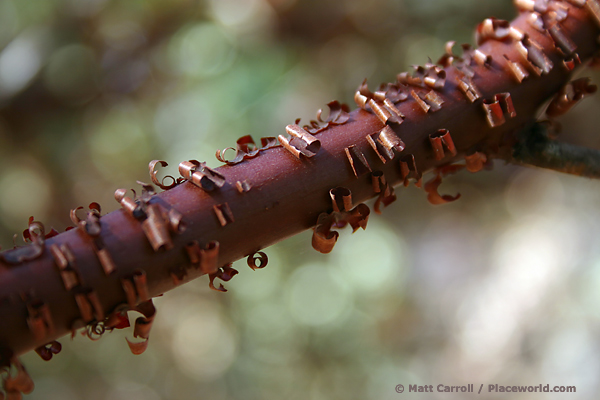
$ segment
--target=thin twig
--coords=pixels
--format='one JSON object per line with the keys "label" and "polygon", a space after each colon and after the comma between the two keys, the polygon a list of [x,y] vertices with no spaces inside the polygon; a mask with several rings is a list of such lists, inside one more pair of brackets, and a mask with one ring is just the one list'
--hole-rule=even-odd
{"label": "thin twig", "polygon": [[512,163],[549,169],[564,173],[592,178],[600,179],[600,151],[557,141],[550,138],[547,132],[547,126],[540,123],[533,125],[527,134],[523,135],[523,139],[514,146],[512,157],[507,161]]}

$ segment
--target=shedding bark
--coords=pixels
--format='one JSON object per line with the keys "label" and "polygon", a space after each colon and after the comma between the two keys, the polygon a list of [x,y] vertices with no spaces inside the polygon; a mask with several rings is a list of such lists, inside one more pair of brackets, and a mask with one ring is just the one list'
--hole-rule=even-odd
{"label": "shedding bark", "polygon": [[[511,23],[490,18],[477,27],[477,50],[463,45],[462,54],[454,54],[452,41],[437,64],[429,63],[371,91],[365,81],[354,95],[358,108],[353,111],[338,102],[329,103],[329,116],[324,119],[320,109],[316,119],[303,127],[299,121],[286,127],[284,136],[262,138],[260,148],[249,135],[237,140],[234,159],[227,160],[223,151],[217,151],[217,158],[226,165],[214,169],[197,160],[184,161],[179,164],[180,177],[158,180],[156,166],[168,167],[166,162],[155,160],[150,163],[150,180],[165,192],[156,194],[152,185],[141,183],[141,192],[128,197],[126,189],[116,190],[115,197],[123,209],[101,216],[100,206],[93,202],[82,219],[74,209],[71,215],[76,227],[63,233],[45,232],[43,224],[32,220],[23,236],[31,244],[0,253],[0,367],[17,371],[6,391],[27,393],[32,386],[16,356],[35,349],[46,360],[61,349],[55,339],[83,328],[92,339],[109,330],[128,327],[125,313],[132,309],[144,314],[135,322],[134,335],[144,341],[128,342],[133,353],[139,354],[146,348],[155,311],[152,298],[206,273],[214,290],[227,291],[222,284],[215,286],[215,278],[227,282],[237,273],[230,263],[247,256],[250,269],[265,268],[268,259],[262,249],[304,230],[314,228],[313,247],[324,254],[332,250],[338,237],[336,230],[349,224],[354,231],[366,227],[370,211],[363,202],[376,196],[375,212],[395,200],[394,186],[413,183],[425,189],[432,204],[456,200],[458,196],[440,195],[437,190],[443,176],[464,168],[472,172],[480,171],[489,159],[502,158],[548,167],[550,162],[537,163],[541,141],[532,129],[539,107],[553,96],[557,96],[549,114],[562,112],[593,89],[580,83],[566,87],[575,67],[597,55],[600,29],[600,6],[597,0],[577,1],[530,1],[516,1],[522,13]],[[518,132],[530,132],[535,143],[524,150],[523,143],[532,143]],[[576,161],[594,167],[597,156]],[[433,170],[433,180],[423,184],[422,175]],[[569,168],[569,172],[585,174],[585,169]],[[550,156],[561,160],[565,149]]]}

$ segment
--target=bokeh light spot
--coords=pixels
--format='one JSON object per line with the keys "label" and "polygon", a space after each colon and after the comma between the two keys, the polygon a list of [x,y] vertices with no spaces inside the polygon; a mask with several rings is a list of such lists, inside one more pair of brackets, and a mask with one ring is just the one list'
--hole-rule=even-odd
{"label": "bokeh light spot", "polygon": [[348,310],[351,300],[348,289],[341,279],[332,273],[326,264],[306,264],[295,271],[289,279],[288,298],[288,305],[293,316],[299,323],[311,326],[318,326],[331,323],[342,316],[344,312]]}
{"label": "bokeh light spot", "polygon": [[237,352],[236,341],[232,330],[214,308],[208,307],[204,308],[197,304],[198,308],[178,325],[173,336],[172,345],[177,365],[183,373],[194,379],[202,381],[214,380],[223,374],[231,365],[235,359]]}

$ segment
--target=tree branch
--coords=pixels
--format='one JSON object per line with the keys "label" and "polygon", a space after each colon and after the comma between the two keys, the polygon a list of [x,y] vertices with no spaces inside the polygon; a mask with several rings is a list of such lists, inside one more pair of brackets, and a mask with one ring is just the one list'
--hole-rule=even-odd
{"label": "tree branch", "polygon": [[[423,173],[437,171],[436,177],[423,186],[436,205],[453,199],[436,193],[441,175],[456,170],[455,162],[465,161],[468,171],[478,171],[486,160],[508,152],[518,140],[517,133],[532,123],[539,107],[568,81],[576,64],[590,59],[598,50],[598,16],[576,1],[554,2],[544,10],[527,2],[518,3],[527,10],[511,23],[490,19],[478,26],[478,50],[465,49],[461,56],[452,53],[450,45],[438,66],[428,64],[373,93],[363,84],[354,98],[360,108],[346,115],[346,110],[331,103],[331,117],[302,128],[296,124],[286,127],[290,138],[280,137],[281,146],[271,146],[273,140],[266,140],[264,148],[256,148],[244,137],[238,143],[238,161],[213,170],[197,162],[180,163],[181,176],[173,187],[157,195],[146,185],[141,196],[132,199],[119,189],[115,196],[124,208],[101,217],[99,207],[93,203],[85,217],[71,216],[78,228],[56,235],[45,235],[42,224],[32,221],[25,235],[32,245],[0,253],[0,363],[17,365],[14,357],[35,348],[45,358],[56,352],[54,340],[84,326],[93,334],[123,326],[123,312],[136,309],[146,316],[136,324],[135,335],[146,339],[155,312],[150,299],[204,274],[226,281],[236,274],[229,263],[249,255],[249,265],[256,268],[256,252],[287,237],[315,226],[312,245],[321,252],[330,251],[338,235],[332,230],[349,223],[354,229],[366,226],[369,210],[360,202],[378,196],[375,209],[394,200],[393,186],[413,181],[420,186]],[[144,343],[130,346],[135,353],[143,351]]]}
{"label": "tree branch", "polygon": [[534,124],[530,131],[515,145],[512,157],[506,161],[526,166],[533,166],[552,170],[569,174],[598,179],[600,178],[600,151],[588,148],[560,142],[549,138],[547,132],[547,128],[542,124]]}

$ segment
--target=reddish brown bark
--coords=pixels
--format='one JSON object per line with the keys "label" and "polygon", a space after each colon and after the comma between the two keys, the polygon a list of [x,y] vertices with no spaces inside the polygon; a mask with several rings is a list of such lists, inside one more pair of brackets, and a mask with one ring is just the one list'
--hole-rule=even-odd
{"label": "reddish brown bark", "polygon": [[[219,242],[218,266],[223,266],[304,230],[314,227],[320,214],[333,210],[329,190],[338,187],[347,188],[351,193],[353,207],[376,195],[370,172],[356,178],[345,150],[353,146],[363,155],[371,170],[383,173],[387,182],[396,185],[405,181],[400,163],[406,156],[413,155],[419,174],[468,158],[470,170],[478,170],[482,157],[504,157],[514,143],[517,132],[528,126],[535,120],[539,107],[568,81],[572,72],[562,62],[569,57],[557,48],[557,39],[547,32],[537,31],[527,20],[532,13],[522,13],[511,25],[539,44],[553,66],[538,76],[520,53],[514,39],[489,39],[478,48],[483,54],[491,56],[491,64],[472,62],[470,67],[474,73],[472,80],[480,95],[473,103],[459,88],[459,79],[465,74],[454,66],[445,67],[445,86],[434,91],[444,101],[440,110],[425,112],[411,92],[423,99],[433,89],[426,87],[409,86],[407,100],[395,103],[405,118],[401,124],[387,123],[405,144],[404,151],[395,153],[393,160],[383,163],[366,138],[381,131],[386,124],[373,112],[360,109],[350,112],[350,120],[340,125],[332,125],[315,135],[322,144],[315,156],[297,158],[281,146],[261,151],[257,157],[216,169],[225,179],[225,185],[208,192],[187,181],[151,198],[149,204],[160,204],[164,210],[173,209],[181,213],[185,231],[169,234],[173,245],[169,250],[154,250],[143,230],[141,222],[121,209],[100,218],[101,234],[96,240],[81,229],[73,229],[46,240],[41,256],[15,264],[0,260],[0,344],[3,364],[8,364],[11,357],[40,347],[84,325],[81,306],[77,303],[75,294],[83,293],[92,309],[97,298],[97,309],[91,311],[92,322],[108,316],[128,301],[122,279],[133,283],[145,273],[148,294],[137,292],[135,303],[168,291],[180,284],[203,275],[202,269],[193,266],[185,246],[196,240],[202,248],[212,241]],[[578,56],[583,63],[598,51],[599,24],[585,9],[568,2],[556,2],[568,7],[568,17],[560,23],[562,33],[575,45]],[[70,248],[79,276],[76,289],[67,290],[51,248],[59,248],[65,244]],[[486,115],[484,102],[490,106],[501,93],[510,93],[516,115],[512,118],[503,96],[498,97],[505,122],[492,127]],[[94,241],[101,244],[114,261],[115,271],[108,276],[94,249]],[[504,56],[525,66],[530,76],[519,83],[509,68]],[[233,218],[227,218],[227,207],[223,207],[225,220],[220,221],[213,207],[227,204]],[[427,184],[432,202],[443,202],[444,198],[435,196],[437,181]],[[250,183],[251,189],[241,193],[236,187],[237,181]],[[41,319],[43,336],[29,326]],[[47,305],[48,317],[39,316],[41,304]],[[2,253],[5,260],[14,258],[15,250]]]}

